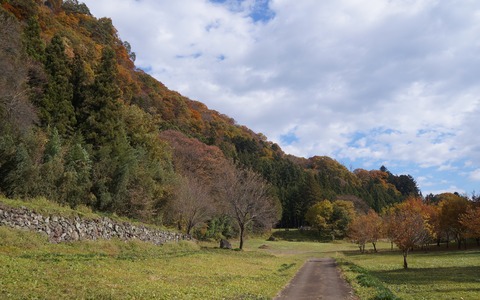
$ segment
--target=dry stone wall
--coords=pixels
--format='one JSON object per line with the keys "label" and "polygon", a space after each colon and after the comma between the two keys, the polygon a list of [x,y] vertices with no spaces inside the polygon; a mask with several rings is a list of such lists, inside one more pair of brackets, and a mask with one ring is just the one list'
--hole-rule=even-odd
{"label": "dry stone wall", "polygon": [[78,217],[70,218],[59,216],[44,216],[24,207],[18,208],[11,208],[0,203],[0,225],[20,229],[26,229],[43,233],[47,235],[50,242],[56,243],[72,241],[105,239],[118,238],[122,240],[138,239],[139,240],[159,245],[169,242],[177,242],[181,240],[192,240],[191,236],[172,232],[158,230],[141,225],[136,225],[126,222],[118,222],[106,217],[95,219],[87,219]]}

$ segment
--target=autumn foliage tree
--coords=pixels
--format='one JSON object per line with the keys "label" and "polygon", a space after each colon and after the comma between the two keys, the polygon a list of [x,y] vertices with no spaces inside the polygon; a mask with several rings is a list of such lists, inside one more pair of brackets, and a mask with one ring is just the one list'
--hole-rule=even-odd
{"label": "autumn foliage tree", "polygon": [[324,200],[315,204],[308,209],[305,218],[308,223],[319,231],[323,235],[328,236],[332,239],[345,236],[347,232],[349,224],[354,217],[355,211],[353,201],[337,200],[332,202],[328,200]]}
{"label": "autumn foliage tree", "polygon": [[369,210],[368,214],[363,214],[353,219],[349,226],[348,236],[354,243],[358,244],[359,247],[362,254],[365,250],[365,244],[368,242],[372,243],[375,252],[377,252],[376,245],[379,239],[383,237],[383,222],[381,217],[373,210]]}
{"label": "autumn foliage tree", "polygon": [[375,252],[377,252],[376,244],[384,235],[383,225],[383,221],[381,217],[373,210],[369,210],[368,214],[365,216],[367,216],[366,223],[363,225],[367,228],[368,236],[368,242],[372,243]]}
{"label": "autumn foliage tree", "polygon": [[333,212],[333,207],[332,203],[328,200],[324,200],[315,204],[309,208],[305,216],[306,221],[315,228],[320,231],[330,231],[331,224],[330,219]]}
{"label": "autumn foliage tree", "polygon": [[367,219],[367,215],[361,215],[357,217],[350,223],[348,233],[348,237],[353,243],[357,244],[361,253],[365,253],[365,246],[369,238],[369,234],[367,229],[364,225]]}
{"label": "autumn foliage tree", "polygon": [[445,234],[448,248],[448,243],[451,238],[453,238],[456,240],[458,248],[461,249],[461,243],[464,242],[464,246],[466,247],[465,235],[467,230],[464,224],[460,220],[460,216],[466,213],[469,206],[469,203],[467,199],[463,197],[456,194],[450,193],[444,193],[439,195],[438,195],[440,211],[440,225],[442,230]]}
{"label": "autumn foliage tree", "polygon": [[396,205],[393,209],[388,212],[392,215],[387,219],[391,222],[390,227],[392,229],[391,236],[392,240],[403,253],[403,266],[406,270],[408,268],[407,257],[412,248],[421,246],[428,242],[431,238],[427,218],[423,210],[425,204],[423,204],[421,199],[415,198],[410,198],[406,201]]}
{"label": "autumn foliage tree", "polygon": [[477,240],[477,244],[479,243],[480,239],[480,206],[474,207],[475,206],[470,206],[465,213],[460,215],[459,220],[460,224],[462,224],[466,230],[465,232],[466,236],[467,237],[474,238]]}

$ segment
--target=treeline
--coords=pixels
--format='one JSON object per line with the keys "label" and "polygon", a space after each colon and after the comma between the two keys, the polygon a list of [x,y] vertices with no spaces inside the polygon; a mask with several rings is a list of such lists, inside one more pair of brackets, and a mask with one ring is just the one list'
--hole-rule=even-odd
{"label": "treeline", "polygon": [[[378,212],[411,196],[421,196],[415,181],[410,175],[394,175],[383,167],[379,170],[349,170],[329,157],[298,158],[285,154],[280,147],[224,115],[209,109],[200,102],[190,100],[169,89],[134,66],[135,55],[128,42],[120,40],[109,18],[94,18],[85,5],[75,0],[60,1],[0,0],[0,157],[0,192],[11,198],[28,198],[42,196],[71,206],[86,205],[97,209],[160,224],[171,224],[204,237],[228,236],[242,231],[239,221],[227,216],[232,203],[221,201],[228,189],[220,184],[226,179],[245,180],[250,176],[255,177],[267,199],[281,215],[278,226],[293,227],[307,225],[306,214],[311,207],[322,200],[351,202],[357,211],[367,211],[371,208]],[[199,222],[188,220],[186,206],[176,205],[189,198],[206,200],[215,212],[200,209],[192,213]],[[248,230],[260,230],[264,224],[258,220],[248,220]]]}
{"label": "treeline", "polygon": [[466,250],[468,238],[475,239],[478,246],[480,246],[480,200],[474,197],[473,201],[457,194],[444,193],[434,197],[434,201],[411,197],[405,201],[385,209],[379,214],[372,210],[365,214],[360,214],[353,218],[349,225],[348,236],[353,242],[357,243],[361,251],[364,252],[366,243],[372,243],[376,253],[376,243],[381,239],[388,239],[403,252],[404,262],[404,268],[408,268],[407,257],[409,252],[416,248],[421,248],[433,243],[439,245],[444,242],[448,249],[450,241],[455,241],[459,250],[462,246]]}

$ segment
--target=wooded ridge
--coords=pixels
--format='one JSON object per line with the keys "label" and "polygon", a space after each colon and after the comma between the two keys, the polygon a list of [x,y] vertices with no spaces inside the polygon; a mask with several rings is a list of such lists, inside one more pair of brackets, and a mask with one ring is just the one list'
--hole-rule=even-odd
{"label": "wooded ridge", "polygon": [[[325,156],[317,156],[306,159],[285,154],[277,144],[271,142],[264,136],[236,123],[233,119],[172,91],[143,71],[135,67],[135,56],[129,43],[120,39],[110,19],[93,17],[87,6],[75,0],[0,0],[0,188],[0,193],[10,198],[32,198],[42,196],[59,203],[72,206],[85,205],[99,211],[109,212],[151,223],[171,225],[202,238],[229,237],[245,230],[261,231],[272,226],[295,227],[307,224],[306,213],[313,206],[323,200],[352,202],[357,211],[365,213],[371,208],[378,212],[387,207],[421,195],[414,178],[409,175],[394,175],[383,166],[378,170],[350,170],[333,159]],[[255,199],[254,203],[242,202],[246,199]]]}

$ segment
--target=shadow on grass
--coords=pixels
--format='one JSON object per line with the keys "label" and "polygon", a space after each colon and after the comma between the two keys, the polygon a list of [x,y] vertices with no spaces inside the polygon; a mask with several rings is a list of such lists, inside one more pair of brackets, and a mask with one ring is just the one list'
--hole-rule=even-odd
{"label": "shadow on grass", "polygon": [[[476,263],[476,259],[480,257],[480,252],[477,250],[448,250],[440,251],[437,249],[434,251],[416,250],[410,253],[409,257],[414,256],[418,263],[421,261],[424,267],[418,267],[411,264],[410,269],[405,269],[401,268],[402,255],[400,251],[383,251],[378,253],[360,254],[359,251],[345,251],[343,252],[347,260],[357,261],[363,257],[370,260],[372,264],[380,263],[384,262],[388,264],[392,257],[397,256],[399,261],[398,268],[385,270],[368,270],[358,267],[350,267],[350,269],[358,273],[365,273],[377,279],[388,286],[407,287],[416,287],[413,289],[428,290],[439,295],[444,294],[453,295],[461,293],[467,295],[477,295],[480,291],[480,266]],[[361,285],[363,279],[360,275],[357,279]]]}
{"label": "shadow on grass", "polygon": [[446,282],[469,283],[478,283],[480,286],[480,278],[478,277],[480,273],[480,266],[465,266],[463,267],[447,267],[425,268],[416,268],[402,269],[378,271],[370,271],[371,274],[379,278],[384,282],[390,284],[397,284],[401,283],[406,284],[424,285],[429,285],[433,282]]}
{"label": "shadow on grass", "polygon": [[24,259],[29,259],[42,262],[62,262],[60,261],[74,262],[97,261],[111,259],[126,261],[136,261],[150,259],[171,259],[190,256],[193,255],[198,254],[198,251],[179,251],[177,252],[173,252],[153,254],[139,252],[137,253],[122,253],[114,255],[110,255],[101,253],[89,253],[85,254],[79,253],[75,254],[57,253],[47,253],[27,254],[23,254],[18,257]]}
{"label": "shadow on grass", "polygon": [[315,230],[308,230],[290,229],[286,230],[282,228],[281,230],[277,230],[272,233],[272,236],[277,239],[281,240],[297,242],[331,242],[331,236],[327,236],[321,235],[319,231]]}
{"label": "shadow on grass", "polygon": [[[459,258],[471,255],[479,256],[480,252],[480,248],[474,248],[467,250],[453,250],[445,248],[440,249],[434,248],[430,249],[430,248],[426,250],[422,249],[417,249],[409,251],[409,256],[413,255],[443,257],[449,256],[453,258],[458,256]],[[366,253],[362,253],[358,250],[345,250],[341,252],[348,256],[371,255],[381,256],[402,255],[402,252],[397,248],[392,250],[388,249],[382,249],[375,253],[372,249],[364,252]]]}

